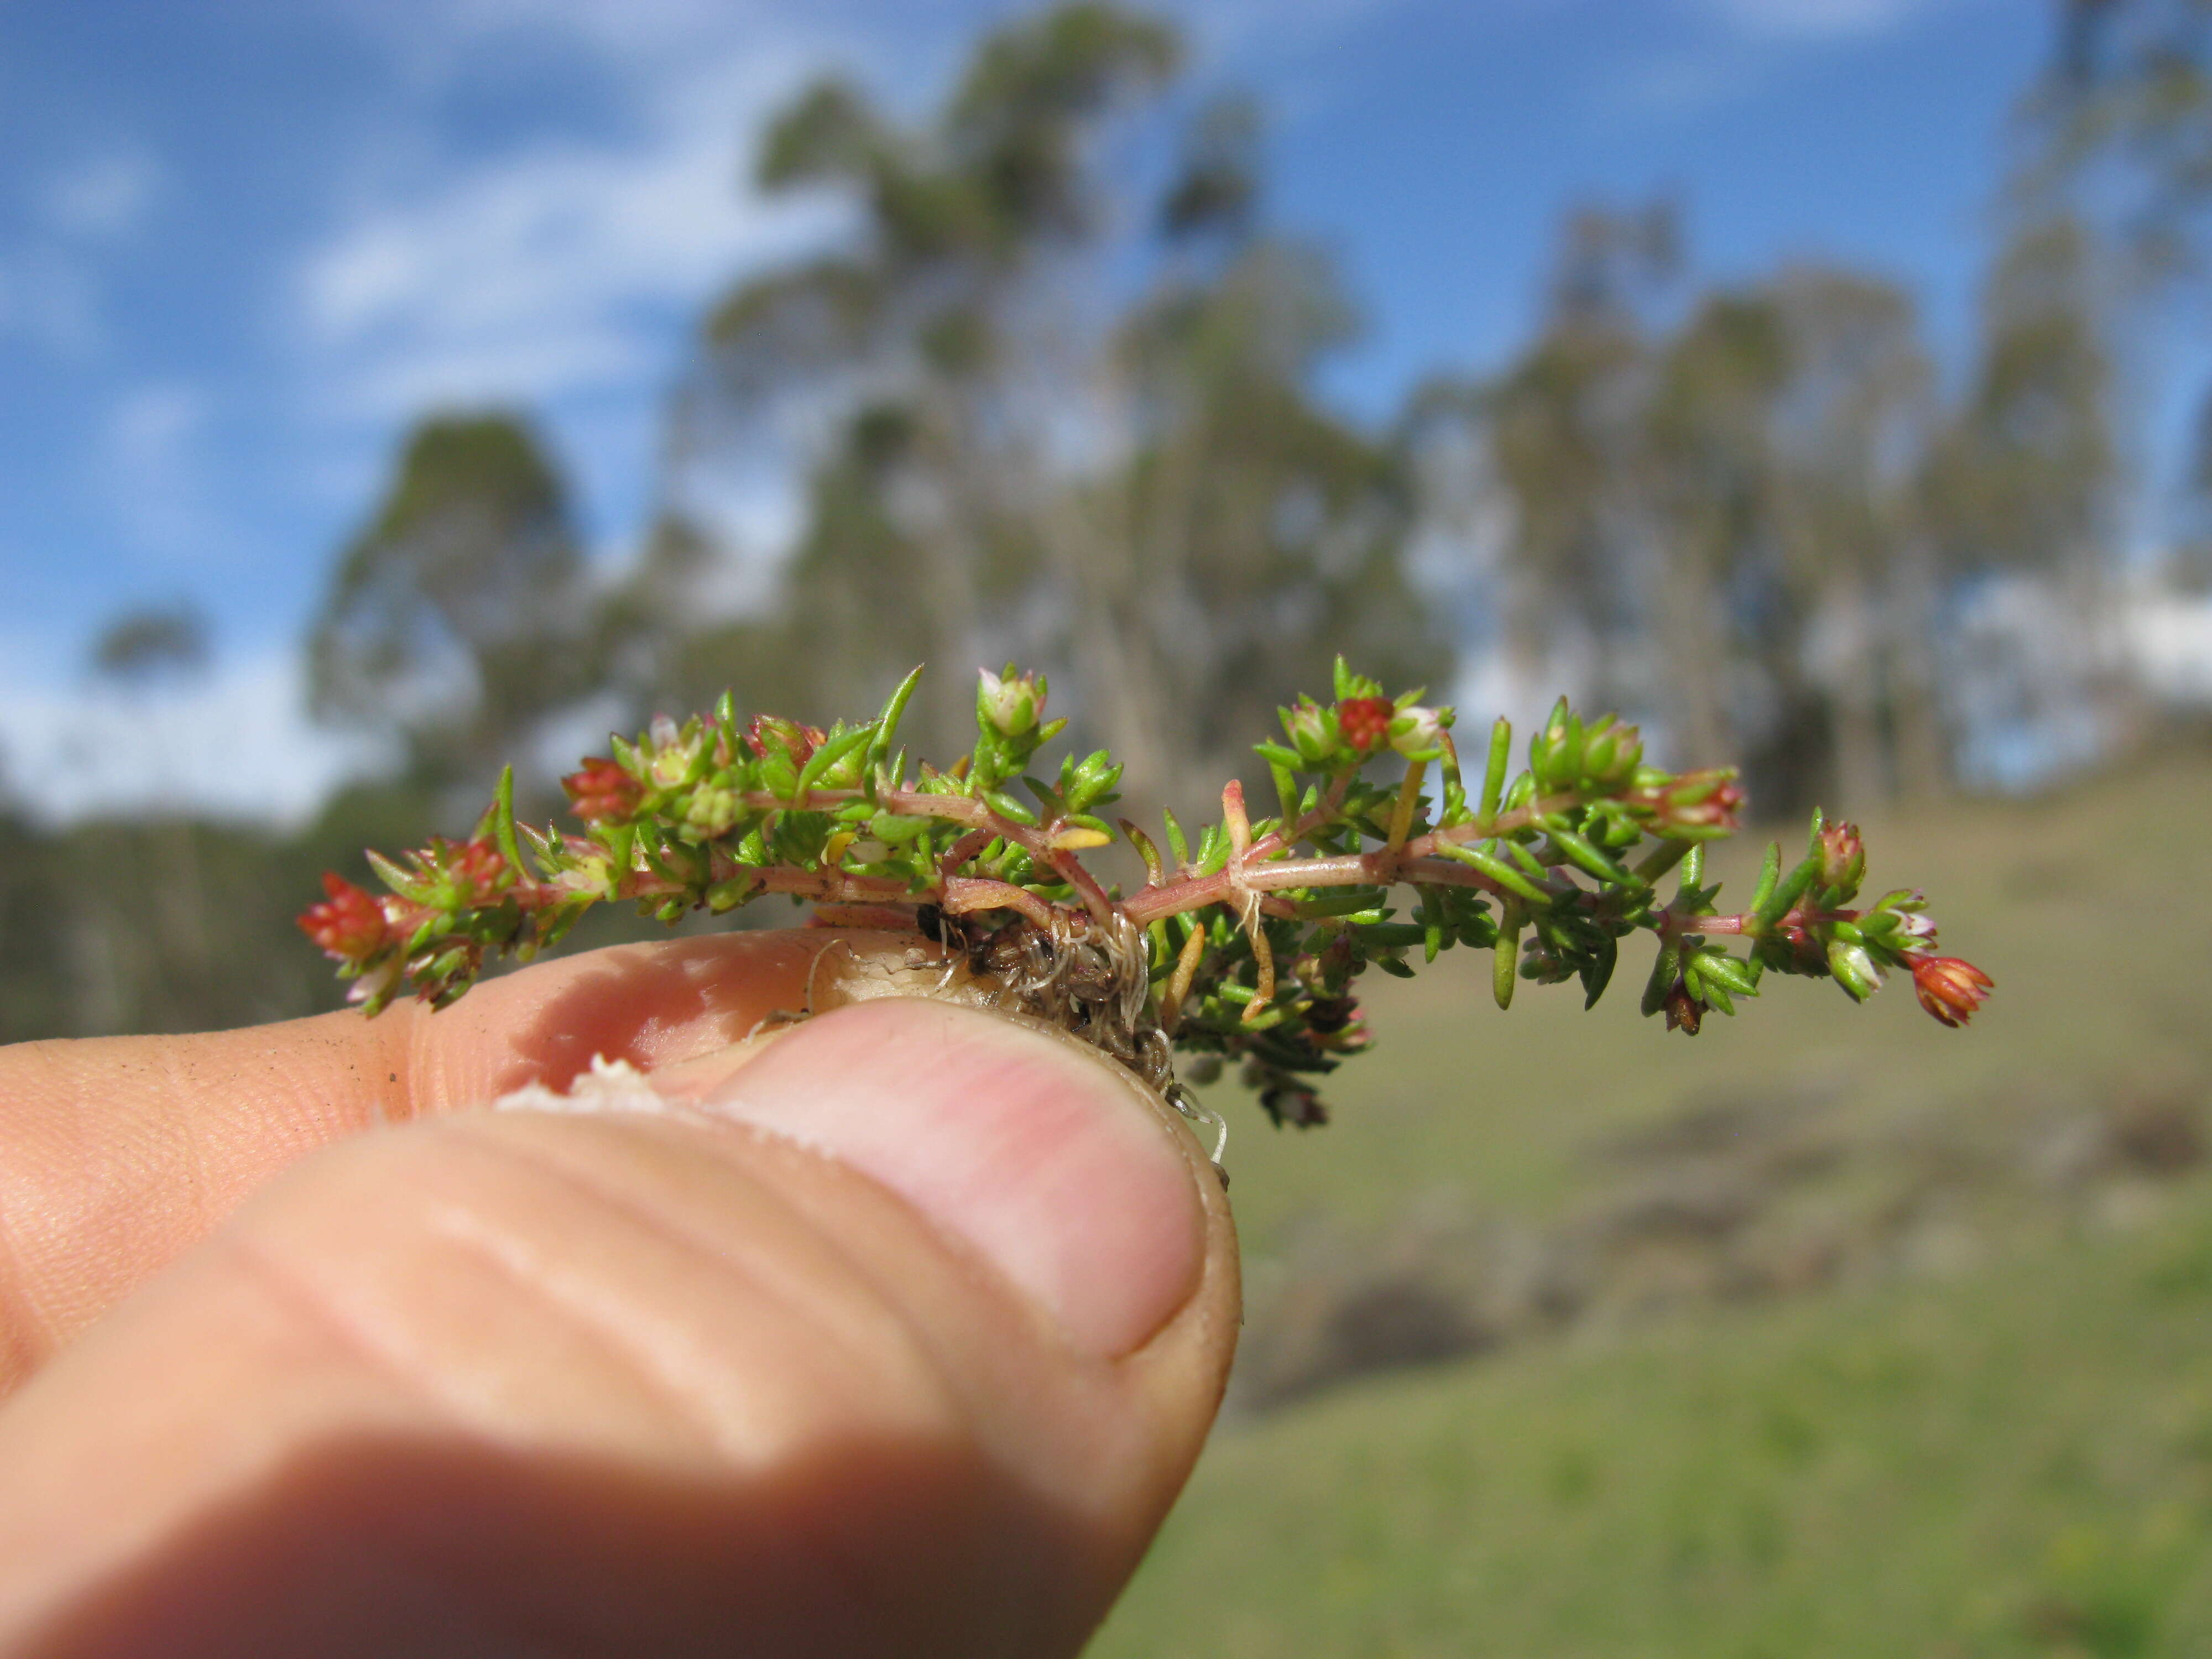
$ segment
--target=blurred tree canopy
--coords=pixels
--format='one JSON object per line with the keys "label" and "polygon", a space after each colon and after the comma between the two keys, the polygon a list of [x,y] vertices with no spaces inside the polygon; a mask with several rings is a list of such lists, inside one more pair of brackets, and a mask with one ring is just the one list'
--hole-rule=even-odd
{"label": "blurred tree canopy", "polygon": [[[2086,401],[2089,375],[2111,372],[2068,319],[2186,292],[2201,297],[2209,275],[2207,235],[2212,227],[2212,7],[2202,0],[2062,0],[2060,49],[2051,73],[2028,106],[2030,145],[2014,190],[2040,219],[2008,253],[1998,280],[2011,289],[2021,346],[2051,360],[2040,399]],[[2212,387],[2198,391],[2194,451],[2183,481],[2186,514],[2178,557],[2200,574],[2212,568]],[[2076,430],[2063,461],[2073,474],[2118,466],[2095,436]],[[2022,491],[2010,510],[2023,515],[2040,505],[2033,482],[2022,477],[1994,484],[1993,495],[2016,483]],[[2094,532],[2061,508],[2059,534]],[[2066,441],[2042,434],[2044,447]]]}
{"label": "blurred tree canopy", "polygon": [[[1909,295],[1878,276],[1809,263],[1717,289],[1696,285],[1673,205],[1569,214],[1534,337],[1493,377],[1431,382],[1389,433],[1364,433],[1316,398],[1315,371],[1357,328],[1332,263],[1267,224],[1259,115],[1245,100],[1180,98],[1182,43],[1166,22],[1097,0],[1076,0],[991,31],[935,110],[908,124],[835,77],[805,90],[767,126],[754,160],[759,189],[841,202],[849,231],[817,253],[742,279],[711,307],[668,413],[659,509],[641,556],[611,585],[586,583],[558,477],[518,417],[434,416],[410,439],[386,501],[345,556],[312,643],[317,708],[398,735],[420,780],[478,783],[547,718],[594,696],[612,718],[706,703],[720,692],[815,720],[870,705],[915,661],[939,666],[912,717],[918,743],[956,745],[969,723],[967,665],[1015,657],[1052,671],[1082,736],[1115,747],[1134,805],[1236,767],[1274,706],[1345,649],[1401,683],[1442,681],[1473,634],[1490,636],[1520,684],[1567,687],[1651,720],[1677,759],[1744,756],[1770,809],[1941,788],[1954,738],[1939,633],[1959,582],[1990,570],[2081,574],[2110,543],[2118,470],[2093,232],[2049,204],[2017,212],[1988,287],[1978,356],[1957,398],[1945,398]],[[782,550],[750,546],[732,525],[779,499],[797,526]]]}
{"label": "blurred tree canopy", "polygon": [[[836,78],[806,88],[762,133],[751,161],[758,189],[839,204],[844,231],[799,259],[735,280],[700,319],[667,404],[656,501],[640,553],[620,564],[588,559],[560,465],[522,411],[433,410],[403,437],[384,488],[337,559],[304,645],[314,713],[388,741],[399,770],[342,792],[311,828],[283,836],[171,817],[50,830],[0,806],[0,933],[25,968],[0,989],[0,1035],[223,1024],[328,1005],[328,981],[288,922],[325,865],[358,875],[357,849],[465,829],[501,764],[514,760],[546,805],[556,763],[605,730],[735,693],[743,705],[817,720],[867,709],[917,661],[933,668],[908,728],[921,748],[963,746],[975,666],[1014,658],[1053,674],[1055,707],[1127,763],[1129,810],[1203,805],[1293,691],[1323,685],[1336,650],[1397,684],[1544,704],[1562,690],[1644,721],[1669,762],[1747,761],[1756,805],[1772,813],[1939,791],[1954,777],[1975,675],[1960,617],[1990,583],[2042,583],[2075,626],[2106,601],[2124,485],[2115,335],[2132,271],[2166,281],[2193,272],[2212,185],[2212,0],[2062,0],[2057,68],[2031,97],[1970,352],[1939,374],[1910,295],[1881,276],[1828,262],[1703,281],[1673,204],[1569,212],[1528,338],[1491,373],[1437,374],[1379,428],[1350,421],[1316,393],[1318,371],[1358,335],[1358,313],[1331,259],[1270,222],[1260,114],[1248,100],[1194,90],[1173,27],[1123,6],[1079,0],[1021,15],[985,34],[940,100],[909,118]],[[187,606],[126,611],[91,643],[93,672],[135,696],[155,696],[207,659],[204,625]],[[2212,548],[2212,439],[2192,484]]]}
{"label": "blurred tree canopy", "polygon": [[2094,296],[2094,251],[2087,228],[2071,215],[2058,212],[2020,226],[2002,251],[1984,290],[1981,357],[1936,459],[1934,481],[1941,519],[1955,557],[1968,566],[2009,566],[2059,574],[2096,562],[2113,540],[2112,496],[2121,471],[2111,410],[2114,371]]}
{"label": "blurred tree canopy", "polygon": [[90,654],[92,672],[102,681],[119,686],[143,688],[199,674],[208,667],[211,655],[210,632],[204,615],[189,603],[125,609],[106,625],[94,641]]}
{"label": "blurred tree canopy", "polygon": [[[668,513],[635,579],[617,599],[612,655],[640,701],[700,702],[727,683],[746,697],[819,718],[871,703],[918,660],[937,665],[913,728],[920,743],[956,746],[971,722],[969,666],[1013,656],[1052,671],[1080,728],[1128,763],[1125,792],[1141,803],[1237,765],[1279,701],[1322,678],[1340,647],[1401,682],[1441,676],[1449,655],[1400,571],[1411,501],[1394,456],[1321,406],[1309,389],[1320,359],[1352,336],[1353,313],[1327,259],[1263,229],[1256,118],[1248,104],[1218,100],[1179,120],[1170,97],[1182,47],[1167,24],[1108,4],[1073,3],[989,34],[934,117],[907,131],[841,82],[812,88],[769,126],[757,174],[769,191],[823,191],[845,200],[858,227],[847,245],[810,262],[744,281],[715,307],[702,329],[698,369],[674,410]],[[779,441],[807,482],[802,531],[772,609],[701,628],[697,596],[716,574],[714,537],[699,509],[738,457]],[[1179,126],[1176,166],[1152,179],[1131,165],[1145,138]]]}
{"label": "blurred tree canopy", "polygon": [[319,717],[392,736],[402,743],[411,775],[429,785],[473,787],[514,756],[540,718],[574,700],[591,683],[583,562],[561,476],[527,424],[515,415],[438,415],[420,422],[407,441],[383,500],[340,558],[307,643],[311,704]]}
{"label": "blurred tree canopy", "polygon": [[[1944,550],[1929,500],[1929,473],[1941,423],[1937,388],[1911,299],[1891,283],[1843,268],[1798,264],[1752,284],[1691,291],[1676,214],[1664,204],[1626,211],[1579,210],[1565,220],[1541,329],[1523,352],[1488,381],[1434,382],[1416,398],[1402,438],[1431,479],[1423,510],[1450,519],[1441,538],[1460,580],[1492,594],[1493,632],[1515,679],[1527,687],[1565,684],[1657,721],[1668,750],[1681,759],[1726,754],[1745,761],[1764,806],[1790,811],[1820,795],[1863,803],[1940,786],[1944,740],[1935,639]],[[1439,470],[1462,480],[1456,489],[1435,483]]]}

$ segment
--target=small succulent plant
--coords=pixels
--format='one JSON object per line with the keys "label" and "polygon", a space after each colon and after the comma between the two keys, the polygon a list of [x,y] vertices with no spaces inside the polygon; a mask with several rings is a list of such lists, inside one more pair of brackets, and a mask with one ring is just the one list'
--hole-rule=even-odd
{"label": "small succulent plant", "polygon": [[[1108,817],[1121,770],[1106,750],[1037,763],[1066,722],[1045,719],[1046,679],[1013,669],[980,676],[975,746],[946,768],[912,763],[895,739],[918,669],[871,721],[824,730],[720,705],[679,724],[665,717],[563,780],[581,834],[516,822],[511,769],[472,836],[370,861],[389,891],[378,896],[334,875],[301,923],[373,1015],[405,990],[442,1007],[466,992],[489,957],[547,951],[594,904],[625,901],[668,923],[695,909],[725,914],[773,892],[813,902],[817,923],[851,928],[993,1002],[1046,1018],[1091,1042],[1197,1115],[1174,1063],[1200,1081],[1234,1060],[1277,1124],[1326,1121],[1316,1081],[1371,1042],[1354,991],[1370,966],[1402,977],[1455,945],[1492,951],[1494,999],[1507,1006],[1518,981],[1577,981],[1593,1006],[1613,979],[1624,939],[1654,936],[1642,1010],[1687,1033],[1759,992],[1768,973],[1830,979],[1863,1001],[1895,969],[1911,973],[1921,1004],[1947,1026],[1965,1024],[1992,986],[1972,963],[1936,954],[1936,930],[1920,893],[1903,889],[1858,903],[1867,855],[1856,827],[1814,816],[1806,854],[1790,864],[1773,845],[1747,907],[1723,913],[1704,875],[1705,845],[1735,831],[1744,797],[1732,768],[1673,774],[1646,764],[1636,727],[1555,707],[1514,770],[1510,725],[1496,721],[1477,769],[1463,769],[1451,710],[1384,691],[1338,661],[1332,696],[1281,709],[1282,737],[1255,749],[1273,788],[1273,812],[1255,817],[1239,781],[1222,790],[1220,819],[1194,834],[1164,814],[1163,842],[1127,820]],[[1119,836],[1142,858],[1146,878],[1133,891],[1103,884],[1083,860]]]}

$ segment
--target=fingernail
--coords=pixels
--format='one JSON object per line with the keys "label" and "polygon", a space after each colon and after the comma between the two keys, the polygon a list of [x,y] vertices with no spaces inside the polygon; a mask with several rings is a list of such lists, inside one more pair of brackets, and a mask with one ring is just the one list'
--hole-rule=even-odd
{"label": "fingernail", "polygon": [[839,1009],[787,1032],[707,1097],[706,1109],[805,1145],[873,1178],[980,1255],[1051,1315],[1078,1349],[1114,1358],[1141,1346],[1191,1295],[1206,1248],[1204,1214],[1190,1159],[1141,1084],[1113,1065],[1050,1035],[976,1011],[911,999],[885,999]]}

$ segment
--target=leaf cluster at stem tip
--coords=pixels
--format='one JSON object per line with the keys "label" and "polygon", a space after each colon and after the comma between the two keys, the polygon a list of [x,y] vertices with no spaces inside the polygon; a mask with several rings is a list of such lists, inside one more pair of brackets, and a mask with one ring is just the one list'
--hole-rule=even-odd
{"label": "leaf cluster at stem tip", "polygon": [[[896,734],[921,671],[909,674],[872,720],[822,729],[720,703],[681,724],[663,717],[562,781],[581,833],[516,822],[511,769],[472,836],[370,861],[388,890],[380,896],[332,875],[301,923],[373,1014],[405,990],[441,1007],[464,994],[491,957],[530,957],[554,945],[592,905],[619,900],[669,923],[694,910],[727,913],[771,892],[814,902],[826,922],[911,928],[945,945],[1036,930],[1051,939],[1140,939],[1143,1018],[1185,1057],[1184,1076],[1202,1082],[1233,1060],[1278,1123],[1324,1121],[1315,1080],[1371,1043],[1353,989],[1370,966],[1401,977],[1455,946],[1492,951],[1494,1000],[1507,1007],[1519,981],[1577,981],[1593,1006],[1613,978],[1623,940],[1644,932],[1655,941],[1642,1010],[1693,1035],[1708,1012],[1733,1013],[1771,972],[1832,980],[1858,1001],[1902,969],[1929,1014],[1950,1026],[1966,1023],[1991,986],[1971,963],[1936,954],[1936,930],[1919,893],[1903,889],[1859,904],[1866,855],[1856,827],[1814,817],[1804,855],[1789,866],[1773,846],[1747,908],[1723,914],[1703,872],[1705,844],[1735,830],[1744,799],[1733,768],[1671,773],[1647,763],[1636,727],[1556,706],[1513,769],[1511,726],[1500,718],[1468,769],[1454,738],[1455,713],[1352,673],[1339,659],[1329,698],[1303,697],[1279,711],[1283,736],[1255,747],[1273,799],[1255,813],[1239,780],[1223,788],[1219,820],[1191,829],[1164,813],[1160,838],[1109,813],[1122,769],[1106,751],[1038,761],[1066,722],[1045,719],[1046,678],[1013,668],[979,677],[975,746],[943,769],[909,759]],[[1082,856],[1120,838],[1142,858],[1146,879],[1133,892],[1102,884]]]}

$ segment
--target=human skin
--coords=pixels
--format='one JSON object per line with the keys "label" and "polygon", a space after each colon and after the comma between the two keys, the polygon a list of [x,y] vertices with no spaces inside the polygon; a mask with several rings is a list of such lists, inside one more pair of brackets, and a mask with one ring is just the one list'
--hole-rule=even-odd
{"label": "human skin", "polygon": [[[1219,1184],[1182,1121],[1127,1076],[1069,1038],[975,1010],[898,999],[850,1006],[748,1044],[766,1015],[801,1006],[824,932],[739,934],[593,952],[491,981],[449,1012],[343,1014],[231,1033],[19,1045],[0,1059],[0,1656],[1075,1654],[1127,1578],[1194,1460],[1219,1399],[1239,1316],[1235,1237]],[[477,1109],[530,1083],[564,1088],[596,1054],[644,1069],[672,1110],[575,1113]]]}

